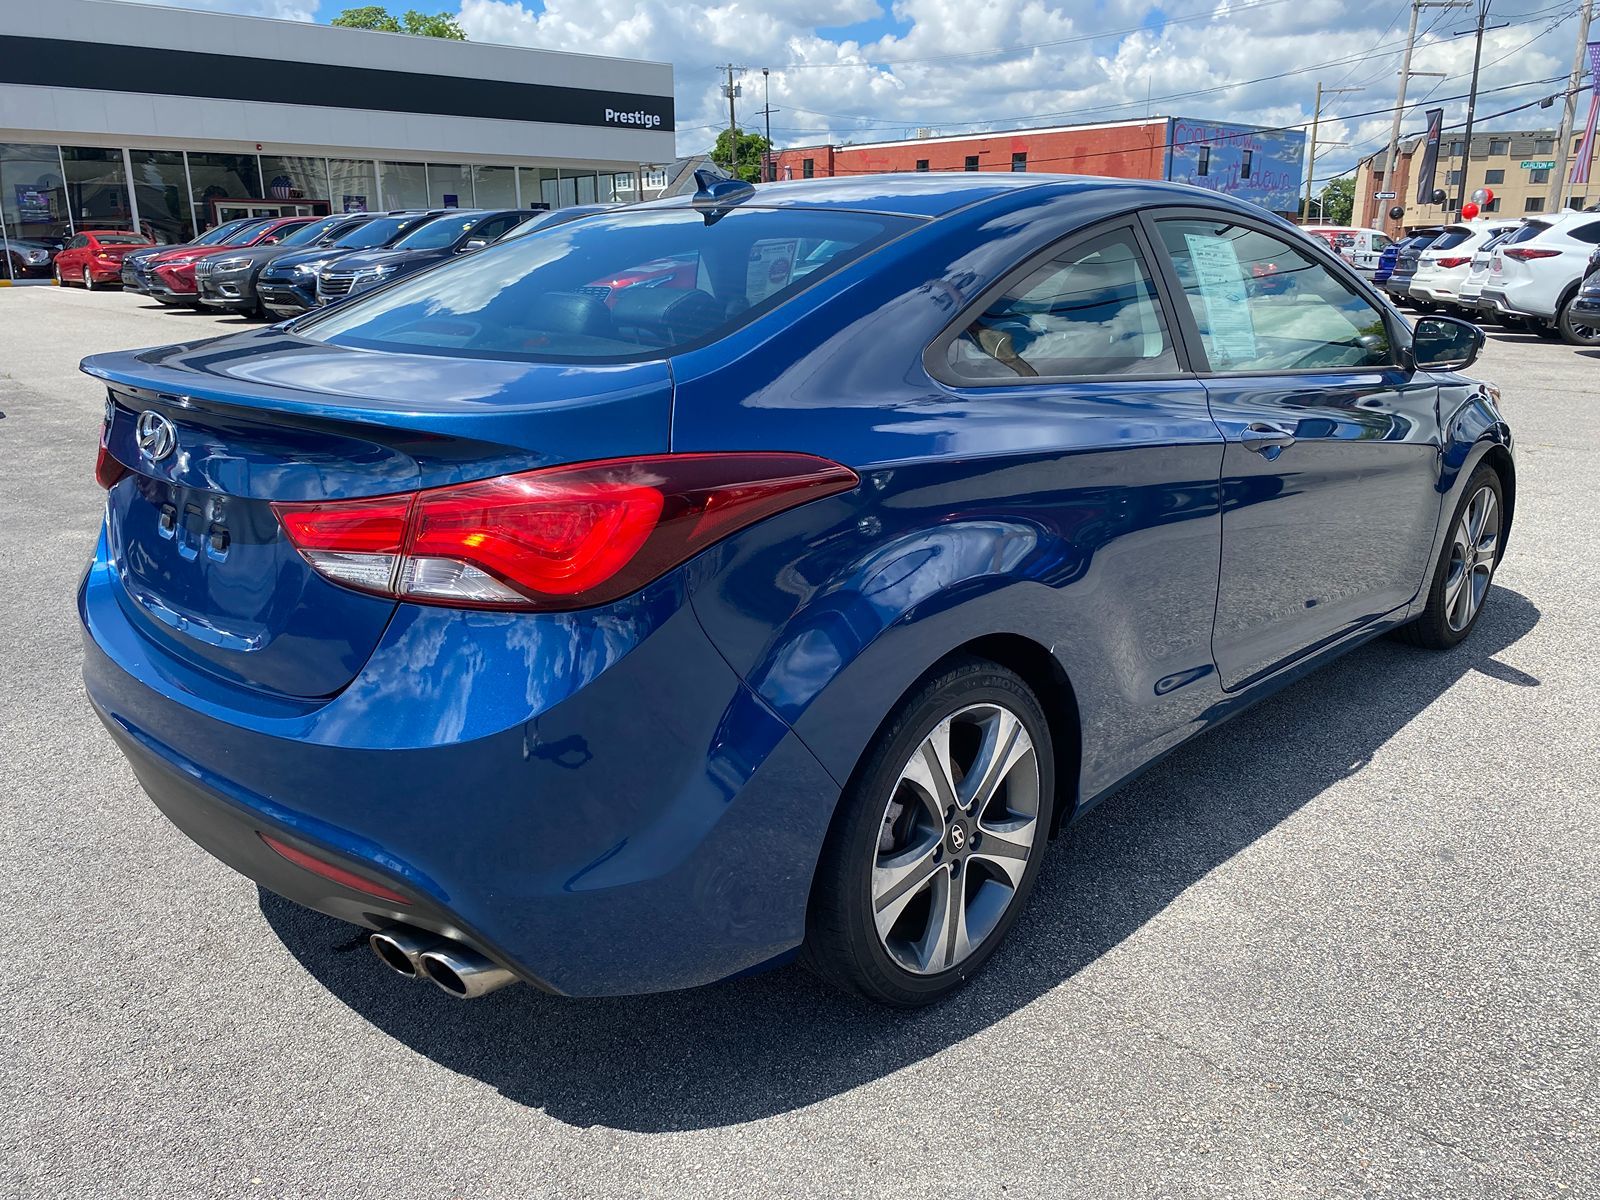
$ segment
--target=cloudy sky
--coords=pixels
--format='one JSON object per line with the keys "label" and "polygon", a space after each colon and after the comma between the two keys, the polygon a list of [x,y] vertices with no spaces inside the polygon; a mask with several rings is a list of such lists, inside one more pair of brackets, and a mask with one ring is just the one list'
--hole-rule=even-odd
{"label": "cloudy sky", "polygon": [[[764,0],[422,0],[419,8],[455,12],[470,39],[672,62],[675,68],[680,154],[706,150],[727,118],[716,65],[730,61],[747,67],[739,121],[759,129],[763,67],[770,69],[775,143],[888,140],[926,127],[940,133],[1132,118],[1151,112],[1275,125],[1309,122],[1315,86],[1363,89],[1329,98],[1324,138],[1349,143],[1322,151],[1317,176],[1335,175],[1387,140],[1408,11],[1403,0],[1093,0],[1052,4],[1042,0]],[[1484,47],[1479,118],[1551,94],[1570,70],[1579,0],[1495,0]],[[1473,38],[1455,35],[1474,21],[1473,9],[1424,9],[1414,69],[1446,74],[1413,80],[1407,105],[1431,96],[1447,109],[1447,124],[1461,118],[1471,67]],[[361,0],[168,0],[186,6],[324,22]],[[1490,121],[1496,129],[1554,126],[1560,111],[1534,108]],[[1421,117],[1409,114],[1404,129],[1419,129]]]}

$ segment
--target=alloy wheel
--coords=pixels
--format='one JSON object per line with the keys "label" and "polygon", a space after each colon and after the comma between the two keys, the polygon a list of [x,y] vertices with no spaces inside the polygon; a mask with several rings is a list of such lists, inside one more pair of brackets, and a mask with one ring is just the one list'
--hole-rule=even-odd
{"label": "alloy wheel", "polygon": [[94,285],[91,272],[89,267],[85,266],[82,273],[83,285],[86,290],[93,290]]}
{"label": "alloy wheel", "polygon": [[1470,625],[1481,607],[1494,572],[1499,547],[1501,520],[1499,503],[1492,488],[1484,486],[1475,493],[1463,511],[1452,534],[1450,561],[1444,587],[1444,611],[1451,630],[1459,633]]}
{"label": "alloy wheel", "polygon": [[983,703],[966,707],[940,721],[922,741],[902,769],[884,810],[871,879],[872,909],[880,943],[896,963],[912,973],[927,975],[949,970],[971,956],[995,930],[1017,895],[1028,864],[1039,844],[1040,770],[1033,742],[1019,716],[999,703]]}
{"label": "alloy wheel", "polygon": [[1574,312],[1575,300],[1569,301],[1561,315],[1559,327],[1566,340],[1573,344],[1584,345],[1593,345],[1600,344],[1600,327],[1590,324],[1587,319],[1576,316]]}

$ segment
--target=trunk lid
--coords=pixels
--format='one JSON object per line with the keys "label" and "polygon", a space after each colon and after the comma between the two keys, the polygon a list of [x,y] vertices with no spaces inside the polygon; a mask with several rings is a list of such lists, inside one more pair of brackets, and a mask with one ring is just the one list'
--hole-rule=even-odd
{"label": "trunk lid", "polygon": [[270,507],[273,501],[357,498],[411,491],[573,461],[666,451],[672,387],[665,362],[576,366],[369,352],[310,342],[271,328],[213,342],[86,358],[82,369],[108,385],[106,450],[131,471],[107,493],[107,539],[128,617],[147,637],[188,664],[233,683],[278,696],[310,698],[334,695],[360,671],[393,614],[395,602],[342,588],[318,575],[289,543]]}

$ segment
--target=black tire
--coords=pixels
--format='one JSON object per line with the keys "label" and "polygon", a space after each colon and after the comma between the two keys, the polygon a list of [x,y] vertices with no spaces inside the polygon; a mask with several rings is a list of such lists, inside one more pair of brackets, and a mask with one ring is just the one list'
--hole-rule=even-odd
{"label": "black tire", "polygon": [[[1493,573],[1497,569],[1506,534],[1504,492],[1499,474],[1489,464],[1480,464],[1469,479],[1461,498],[1451,516],[1447,536],[1430,579],[1427,606],[1420,616],[1395,631],[1397,637],[1411,644],[1432,650],[1448,650],[1467,638],[1481,616],[1492,589]],[[1451,622],[1446,591],[1456,556],[1456,533],[1469,506],[1485,487],[1492,492],[1497,518],[1494,552],[1482,598],[1463,625],[1457,629]]]}
{"label": "black tire", "polygon": [[1536,318],[1528,318],[1527,325],[1529,330],[1539,336],[1548,340],[1556,340],[1560,338],[1560,332],[1552,323]]}
{"label": "black tire", "polygon": [[[962,658],[939,670],[901,701],[879,733],[843,796],[826,840],[813,885],[802,962],[815,973],[846,990],[887,1005],[912,1008],[939,1001],[963,985],[993,955],[1028,900],[1048,843],[1055,802],[1054,760],[1048,721],[1034,693],[1016,673],[984,659]],[[998,919],[964,957],[945,970],[914,971],[893,956],[877,929],[872,888],[882,837],[893,837],[891,804],[900,794],[902,773],[933,730],[946,718],[983,710],[990,705],[1015,717],[1032,741],[1037,787],[1032,839],[1020,877]],[[944,884],[965,907],[993,883],[1006,883],[989,873],[994,856],[978,853],[987,836],[977,819],[958,813],[926,834],[936,839],[929,862],[944,861]],[[937,881],[928,886],[924,910],[932,921],[940,888]],[[902,919],[917,923],[916,898],[903,911]],[[1010,808],[1011,774],[1006,776],[1006,793],[995,793]],[[979,831],[956,840],[955,825]],[[1035,775],[1023,778],[1019,795],[1027,793]],[[962,766],[953,737],[951,760]],[[923,884],[901,893],[922,893]]]}
{"label": "black tire", "polygon": [[1561,307],[1557,327],[1561,339],[1569,345],[1588,347],[1600,345],[1600,318],[1581,317],[1574,310],[1578,295],[1574,293]]}

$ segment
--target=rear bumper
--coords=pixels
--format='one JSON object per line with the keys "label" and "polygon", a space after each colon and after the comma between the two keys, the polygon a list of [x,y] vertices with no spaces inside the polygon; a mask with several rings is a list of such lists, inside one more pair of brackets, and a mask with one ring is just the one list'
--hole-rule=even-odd
{"label": "rear bumper", "polygon": [[1410,277],[1399,278],[1392,275],[1389,279],[1385,281],[1384,287],[1391,295],[1401,299],[1408,298],[1410,289]]}
{"label": "rear bumper", "polygon": [[1486,285],[1480,295],[1480,308],[1502,314],[1550,320],[1555,316],[1554,311],[1546,311],[1550,306],[1541,302],[1537,294],[1527,286],[1509,288]]}
{"label": "rear bumper", "polygon": [[[681,571],[604,610],[572,614],[457,613],[402,605],[363,671],[337,697],[306,702],[270,699],[200,676],[147,641],[130,621],[103,541],[80,591],[88,695],[153,799],[186,834],[225,863],[298,903],[372,929],[398,920],[459,936],[539,986],[574,995],[624,994],[697,986],[784,960],[801,941],[814,864],[838,797],[838,787],[787,726],[741,682],[707,640],[687,602]],[[262,830],[416,899],[402,907],[348,890],[282,860],[259,841]]]}

